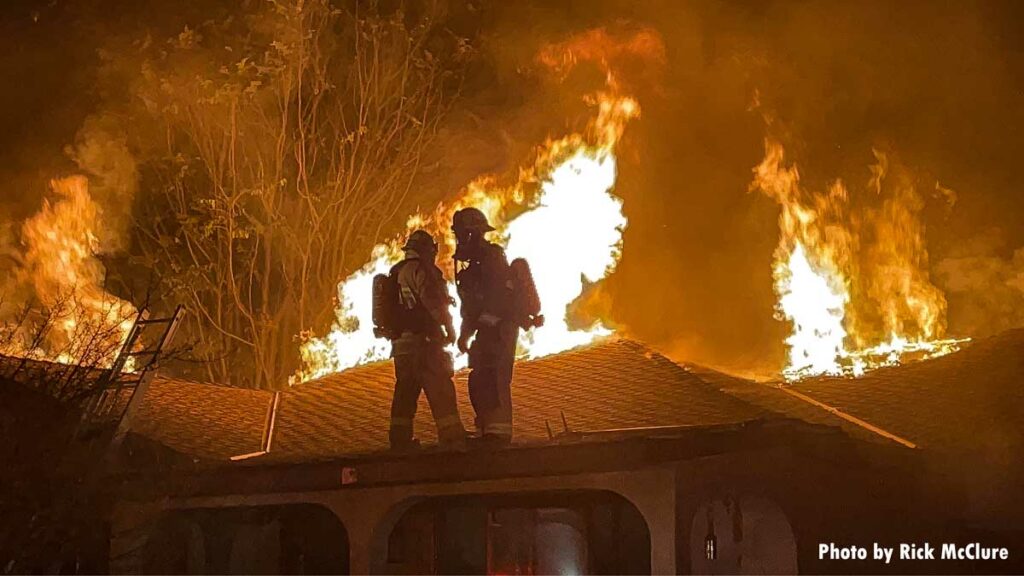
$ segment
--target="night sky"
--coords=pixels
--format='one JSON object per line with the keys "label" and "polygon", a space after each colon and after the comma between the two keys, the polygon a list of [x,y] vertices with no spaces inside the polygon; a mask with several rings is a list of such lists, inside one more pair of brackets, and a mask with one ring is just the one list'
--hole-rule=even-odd
{"label": "night sky", "polygon": [[[1020,2],[898,1],[883,2],[579,1],[451,3],[452,27],[479,38],[483,56],[469,73],[462,96],[444,124],[435,155],[441,167],[423,176],[419,204],[430,207],[478,175],[515,169],[546,136],[558,136],[586,121],[577,91],[567,86],[538,86],[519,72],[542,45],[597,26],[621,29],[651,27],[661,35],[668,56],[663,65],[623,70],[623,81],[643,106],[643,118],[630,125],[620,149],[619,193],[629,220],[620,268],[604,287],[611,297],[610,320],[621,330],[679,357],[748,373],[780,366],[786,326],[774,319],[770,262],[778,240],[777,205],[749,189],[752,168],[763,158],[764,121],[751,105],[756,90],[762,106],[785,126],[786,143],[808,187],[822,187],[837,177],[863,190],[874,148],[887,150],[917,177],[927,202],[923,213],[933,282],[947,292],[951,335],[977,335],[1023,324],[1024,255],[1013,258],[1024,245],[1024,6]],[[195,1],[6,0],[0,24],[0,177],[3,183],[0,206],[0,248],[9,249],[15,224],[38,208],[50,177],[75,170],[64,151],[88,116],[100,113],[119,91],[100,74],[101,50],[117,44],[120,34],[167,34],[231,4]],[[957,193],[952,209],[932,193],[936,183]]]}

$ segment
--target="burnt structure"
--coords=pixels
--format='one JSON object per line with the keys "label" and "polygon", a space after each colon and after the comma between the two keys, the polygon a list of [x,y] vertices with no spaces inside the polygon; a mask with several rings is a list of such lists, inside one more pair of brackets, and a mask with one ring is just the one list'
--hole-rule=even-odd
{"label": "burnt structure", "polygon": [[[141,408],[130,448],[135,461],[162,472],[137,476],[118,503],[111,526],[112,571],[183,572],[315,572],[436,573],[581,572],[604,573],[911,572],[1015,571],[1020,569],[1019,554],[1000,564],[840,561],[819,558],[818,544],[859,545],[981,540],[984,544],[1011,546],[1020,541],[1020,499],[1010,484],[1020,471],[1002,457],[1022,435],[1012,417],[1022,409],[1019,396],[1007,387],[1022,362],[1011,351],[1024,337],[1011,332],[943,359],[877,372],[858,380],[824,379],[782,389],[675,363],[641,345],[620,339],[521,364],[515,377],[517,443],[505,450],[388,455],[385,426],[391,379],[389,363],[360,367],[276,394],[156,379]],[[429,444],[434,441],[429,419],[420,418],[416,433]]]}
{"label": "burnt structure", "polygon": [[[820,379],[785,387],[753,383],[694,366],[680,365],[635,342],[615,340],[520,364],[516,374],[516,443],[502,450],[438,451],[429,417],[416,420],[417,434],[427,446],[421,453],[399,456],[387,453],[387,417],[393,375],[389,363],[367,365],[280,392],[237,389],[155,378],[141,403],[109,483],[118,488],[107,522],[109,571],[160,573],[683,573],[1020,572],[1021,500],[1019,492],[1022,402],[1017,386],[1024,333],[1014,332],[974,344],[962,352],[928,362],[874,372],[861,379]],[[819,558],[819,544],[871,546],[924,541],[1009,547],[1010,559],[990,562],[833,560]],[[464,391],[465,374],[458,374],[456,387]]]}

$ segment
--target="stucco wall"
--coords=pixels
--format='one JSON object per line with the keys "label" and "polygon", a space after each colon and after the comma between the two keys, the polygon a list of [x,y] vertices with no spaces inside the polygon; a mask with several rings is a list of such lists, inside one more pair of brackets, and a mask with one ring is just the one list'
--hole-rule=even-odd
{"label": "stucco wall", "polygon": [[139,548],[144,544],[147,533],[167,511],[196,508],[281,505],[303,503],[322,505],[337,515],[347,529],[350,546],[350,569],[353,574],[383,572],[387,536],[398,519],[412,505],[431,497],[464,495],[543,492],[557,490],[584,490],[607,491],[620,495],[635,506],[647,523],[651,538],[651,567],[654,574],[676,573],[675,466],[657,466],[638,470],[541,477],[495,479],[450,483],[410,484],[393,486],[359,487],[357,483],[342,487],[342,470],[339,465],[337,489],[311,492],[297,492],[182,498],[143,503],[123,502],[118,504],[113,521],[111,552],[113,571],[121,573],[140,573],[143,568]]}

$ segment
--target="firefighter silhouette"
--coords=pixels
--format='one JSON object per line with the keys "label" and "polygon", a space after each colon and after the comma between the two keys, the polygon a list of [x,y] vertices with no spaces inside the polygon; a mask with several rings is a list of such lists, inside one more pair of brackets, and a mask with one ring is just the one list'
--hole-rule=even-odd
{"label": "firefighter silhouette", "polygon": [[425,393],[437,427],[439,441],[442,446],[458,448],[465,444],[465,431],[460,420],[453,381],[453,361],[444,347],[455,341],[455,330],[449,308],[452,303],[441,272],[435,263],[437,246],[430,234],[422,230],[412,232],[403,248],[406,258],[392,268],[389,275],[375,278],[375,324],[379,323],[381,334],[391,339],[396,379],[396,385],[392,404],[389,439],[393,449],[401,450],[415,447],[419,444],[413,437],[413,423],[421,390]]}
{"label": "firefighter silhouette", "polygon": [[[485,234],[493,230],[483,213],[474,208],[466,208],[454,213],[452,228],[457,242],[454,258],[456,262],[456,282],[461,305],[462,320],[458,344],[460,351],[469,353],[469,396],[476,415],[475,423],[480,437],[486,444],[498,446],[508,444],[512,437],[512,411],[511,384],[519,325],[514,317],[514,276],[502,248],[485,240]],[[468,341],[475,335],[471,347]]]}

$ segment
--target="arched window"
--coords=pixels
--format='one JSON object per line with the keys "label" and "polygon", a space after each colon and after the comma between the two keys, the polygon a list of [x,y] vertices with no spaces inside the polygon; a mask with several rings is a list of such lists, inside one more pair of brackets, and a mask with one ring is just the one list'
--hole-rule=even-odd
{"label": "arched window", "polygon": [[143,556],[143,569],[146,573],[159,574],[175,573],[190,574],[222,573],[229,574],[349,574],[349,545],[347,532],[338,518],[324,507],[310,504],[291,505],[176,510],[167,514],[152,528]]}
{"label": "arched window", "polygon": [[786,515],[775,503],[763,497],[742,497],[707,500],[698,507],[691,524],[689,548],[692,574],[793,574],[797,572],[797,553],[795,537]]}
{"label": "arched window", "polygon": [[384,573],[491,574],[642,574],[650,572],[650,535],[644,519],[632,504],[614,493],[601,491],[561,491],[530,494],[490,494],[429,499],[413,506],[401,516],[387,535],[385,558],[380,569]]}

